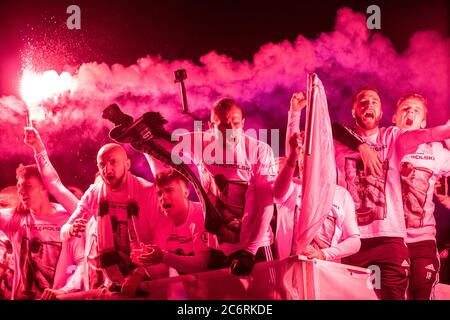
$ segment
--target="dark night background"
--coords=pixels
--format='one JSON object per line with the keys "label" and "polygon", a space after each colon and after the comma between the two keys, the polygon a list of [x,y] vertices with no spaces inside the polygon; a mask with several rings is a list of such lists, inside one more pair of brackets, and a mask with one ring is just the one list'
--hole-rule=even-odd
{"label": "dark night background", "polygon": [[[381,7],[382,33],[388,37],[398,51],[404,50],[408,44],[408,40],[417,30],[434,30],[448,37],[448,20],[449,4],[447,0],[377,1],[330,1],[212,1],[202,0],[180,1],[98,1],[26,1],[0,1],[0,95],[17,94],[18,80],[22,61],[19,52],[26,49],[29,42],[43,41],[47,38],[60,37],[65,40],[64,48],[58,48],[65,56],[48,57],[47,64],[59,72],[66,64],[75,65],[90,61],[102,61],[108,64],[119,63],[130,66],[139,57],[158,54],[168,60],[189,59],[195,61],[202,55],[212,50],[239,60],[250,60],[255,52],[265,43],[282,41],[287,39],[293,41],[300,33],[308,38],[316,37],[319,33],[333,30],[336,10],[345,6],[364,13],[369,5],[375,4]],[[80,5],[82,26],[80,30],[67,30],[66,25],[66,8],[72,4]]]}

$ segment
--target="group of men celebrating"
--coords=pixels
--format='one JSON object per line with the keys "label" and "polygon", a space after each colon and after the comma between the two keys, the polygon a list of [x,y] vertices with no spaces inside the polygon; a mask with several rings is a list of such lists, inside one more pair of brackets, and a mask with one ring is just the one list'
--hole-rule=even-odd
{"label": "group of men celebrating", "polygon": [[[210,131],[190,135],[191,139],[199,139],[205,149],[220,138],[223,161],[196,161],[203,187],[223,216],[227,233],[212,234],[205,229],[205,214],[200,204],[189,199],[189,181],[173,168],[157,168],[154,184],[130,173],[130,161],[124,148],[120,144],[110,143],[102,146],[97,155],[98,177],[79,200],[64,186],[52,165],[37,131],[30,127],[25,128],[25,141],[35,152],[36,165],[20,166],[17,170],[18,205],[0,211],[0,229],[11,242],[14,259],[14,275],[11,299],[55,299],[76,291],[87,292],[85,298],[90,299],[109,294],[133,297],[146,294],[139,287],[142,281],[227,267],[235,276],[248,276],[257,262],[273,260],[272,247],[277,260],[292,255],[294,224],[301,212],[303,137],[299,127],[301,112],[307,102],[304,93],[297,93],[292,96],[287,129],[286,157],[277,170],[272,149],[266,144],[244,134],[244,113],[238,103],[228,98],[219,99],[211,108]],[[379,124],[383,113],[380,95],[376,89],[366,87],[355,93],[351,111],[355,122],[354,138],[351,142],[346,135],[334,134],[337,175],[337,183],[332,207],[317,235],[303,253],[309,258],[337,261],[361,267],[376,265],[381,269],[381,287],[376,291],[381,299],[431,299],[438,278],[439,262],[437,257],[433,194],[436,177],[450,173],[450,151],[442,145],[450,136],[449,124],[426,129],[427,102],[421,95],[412,94],[399,99],[393,119],[395,127],[380,128]],[[238,166],[228,166],[224,158],[231,153]],[[276,207],[277,228],[272,233],[271,224]],[[55,198],[58,204],[50,202],[49,193]]]}

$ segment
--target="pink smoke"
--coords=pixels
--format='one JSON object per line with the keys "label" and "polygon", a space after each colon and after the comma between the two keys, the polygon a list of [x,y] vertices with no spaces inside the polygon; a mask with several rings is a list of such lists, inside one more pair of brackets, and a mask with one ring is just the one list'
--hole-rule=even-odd
{"label": "pink smoke", "polygon": [[[322,33],[315,39],[307,39],[300,34],[294,42],[266,43],[254,56],[252,61],[238,62],[212,51],[199,58],[200,66],[190,61],[167,61],[161,57],[145,56],[129,67],[117,64],[111,66],[94,62],[85,63],[71,73],[78,86],[76,90],[58,97],[57,103],[51,99],[42,104],[47,114],[45,120],[35,124],[46,144],[52,158],[62,162],[66,166],[82,168],[86,164],[95,165],[95,154],[101,144],[108,141],[107,133],[112,124],[101,118],[102,109],[116,101],[124,112],[136,117],[149,110],[158,111],[170,122],[169,129],[182,126],[192,130],[192,118],[181,114],[181,103],[178,84],[174,83],[173,71],[182,68],[187,69],[188,77],[186,84],[190,111],[202,118],[207,119],[211,104],[220,97],[229,96],[241,103],[246,111],[247,127],[260,128],[279,128],[282,135],[279,140],[283,141],[290,97],[293,92],[306,89],[306,72],[316,72],[324,84],[328,99],[332,121],[345,121],[352,124],[350,109],[352,94],[359,88],[365,85],[375,86],[381,91],[384,108],[384,125],[389,125],[395,103],[398,97],[412,91],[420,92],[428,98],[429,103],[428,124],[432,125],[443,124],[449,117],[449,40],[434,32],[422,31],[411,37],[408,49],[400,53],[395,51],[389,39],[366,28],[366,16],[344,7],[337,12],[335,31],[328,33]],[[31,152],[22,142],[22,133],[25,122],[25,105],[19,98],[9,96],[0,98],[0,146],[2,150],[2,163],[13,161],[15,166],[25,158],[31,161]],[[138,164],[146,165],[140,158]],[[77,174],[81,179],[84,174]]]}

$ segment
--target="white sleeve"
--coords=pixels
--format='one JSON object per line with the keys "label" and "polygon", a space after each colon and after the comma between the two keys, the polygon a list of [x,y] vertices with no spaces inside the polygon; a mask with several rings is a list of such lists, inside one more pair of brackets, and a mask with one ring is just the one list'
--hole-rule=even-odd
{"label": "white sleeve", "polygon": [[74,272],[68,279],[65,286],[60,289],[66,292],[66,293],[70,293],[74,292],[79,291],[83,288],[83,278],[86,271],[85,266],[86,267],[84,262],[85,248],[85,236],[80,238],[72,238],[68,240],[69,242],[68,244],[73,258],[73,262],[76,264],[76,268]]}
{"label": "white sleeve", "polygon": [[360,237],[355,234],[339,243],[335,246],[328,248],[322,249],[323,252],[327,261],[331,261],[345,257],[353,254],[358,252],[361,244]]}
{"label": "white sleeve", "polygon": [[44,184],[47,189],[49,193],[53,195],[57,201],[59,203],[65,208],[67,212],[71,213],[75,210],[77,206],[78,200],[62,183],[58,174],[49,159],[46,151],[45,150],[35,155],[35,159]]}
{"label": "white sleeve", "polygon": [[431,128],[425,129],[411,130],[403,131],[399,136],[397,142],[404,154],[409,154],[415,152],[420,144],[431,142],[443,141],[450,138],[450,125],[442,125]]}
{"label": "white sleeve", "polygon": [[339,243],[333,247],[322,249],[327,261],[339,259],[353,254],[359,251],[361,245],[359,228],[358,228],[356,220],[354,202],[347,190],[343,201],[344,218],[341,227],[342,231],[342,235]]}
{"label": "white sleeve", "polygon": [[300,127],[301,111],[297,111],[293,112],[289,111],[288,114],[288,118],[286,134],[285,147],[285,154],[286,158],[290,153],[290,149],[289,140],[292,135],[297,132],[300,132]]}
{"label": "white sleeve", "polygon": [[273,188],[275,201],[278,203],[284,202],[289,196],[292,192],[292,187],[291,189],[293,175],[296,167],[290,167],[287,163],[281,169],[274,183],[274,187]]}
{"label": "white sleeve", "polygon": [[256,184],[253,190],[254,194],[254,203],[249,203],[249,197],[246,197],[246,201],[245,206],[249,206],[254,209],[250,210],[248,217],[244,217],[242,221],[241,234],[241,238],[245,237],[246,243],[243,243],[243,249],[253,254],[257,252],[270,227],[270,223],[273,215],[274,206],[273,185],[276,175],[275,164],[273,150],[267,145],[262,145],[261,149],[258,153],[258,163],[253,181],[249,182]]}
{"label": "white sleeve", "polygon": [[441,174],[445,176],[449,176],[450,174],[450,151],[444,148],[442,148],[442,163],[440,175]]}
{"label": "white sleeve", "polygon": [[93,215],[90,205],[92,201],[96,201],[97,200],[92,198],[96,195],[94,191],[96,186],[95,184],[90,186],[90,187],[85,193],[82,198],[78,203],[77,207],[70,217],[68,221],[61,227],[60,235],[61,241],[66,241],[71,238],[70,233],[69,233],[72,225],[74,221],[82,217],[88,221]]}

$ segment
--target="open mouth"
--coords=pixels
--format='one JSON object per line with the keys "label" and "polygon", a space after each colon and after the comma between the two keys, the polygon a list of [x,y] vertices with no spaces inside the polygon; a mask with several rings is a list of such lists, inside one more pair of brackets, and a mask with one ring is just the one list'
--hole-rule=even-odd
{"label": "open mouth", "polygon": [[374,111],[371,110],[367,110],[363,115],[364,118],[369,118],[373,119],[375,118],[375,114]]}
{"label": "open mouth", "polygon": [[405,124],[409,126],[411,126],[413,124],[413,120],[411,118],[407,118]]}
{"label": "open mouth", "polygon": [[163,205],[162,207],[164,207],[162,208],[166,210],[172,207],[172,204],[168,203],[164,204]]}

